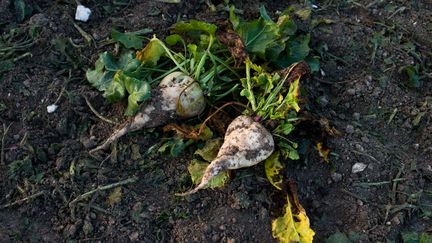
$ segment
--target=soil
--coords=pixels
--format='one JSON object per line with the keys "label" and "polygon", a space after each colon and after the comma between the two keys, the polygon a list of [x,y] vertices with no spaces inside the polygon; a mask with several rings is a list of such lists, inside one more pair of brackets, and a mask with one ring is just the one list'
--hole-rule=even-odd
{"label": "soil", "polygon": [[[88,151],[109,134],[113,126],[98,119],[87,106],[83,94],[103,116],[121,121],[124,104],[110,104],[85,81],[85,70],[93,66],[99,52],[113,49],[113,45],[101,45],[109,37],[112,27],[126,32],[150,27],[159,37],[167,34],[169,27],[178,20],[199,19],[211,22],[227,15],[225,11],[212,12],[203,1],[183,1],[177,4],[141,0],[119,1],[81,1],[93,11],[88,23],[74,22],[76,1],[23,1],[33,8],[20,23],[11,0],[0,0],[0,29],[3,37],[14,28],[24,30],[13,40],[18,44],[34,24],[38,26],[30,45],[20,48],[11,56],[18,59],[10,69],[0,65],[0,118],[3,141],[0,169],[0,242],[58,242],[62,240],[73,240],[111,242],[274,242],[271,233],[271,221],[274,216],[276,192],[267,181],[262,165],[233,172],[227,187],[215,190],[205,190],[186,198],[177,198],[173,193],[186,190],[192,186],[187,173],[187,165],[193,156],[189,151],[176,158],[149,151],[163,135],[160,130],[135,132],[121,139],[111,153],[102,158],[91,156]],[[343,233],[353,242],[402,242],[401,232],[424,232],[432,230],[432,67],[432,4],[428,1],[318,1],[312,18],[327,20],[312,31],[312,45],[318,56],[321,50],[321,70],[303,84],[308,112],[315,117],[327,119],[343,135],[326,139],[332,152],[329,163],[324,162],[316,150],[307,145],[311,140],[299,139],[304,148],[299,161],[290,161],[286,175],[297,183],[299,198],[316,232],[315,241],[322,242],[339,231]],[[97,187],[136,177],[137,181],[121,187],[120,196],[113,196],[114,189],[100,191],[70,206],[70,202],[78,196]],[[234,2],[235,6],[244,11],[243,18],[258,17],[260,3],[255,0]],[[271,17],[291,5],[303,1],[263,1]],[[408,65],[417,66],[421,82],[418,88],[402,69]],[[88,44],[73,23],[95,39]],[[47,113],[47,106],[55,103],[59,107],[54,113]],[[352,171],[354,164],[363,169],[356,173]]]}

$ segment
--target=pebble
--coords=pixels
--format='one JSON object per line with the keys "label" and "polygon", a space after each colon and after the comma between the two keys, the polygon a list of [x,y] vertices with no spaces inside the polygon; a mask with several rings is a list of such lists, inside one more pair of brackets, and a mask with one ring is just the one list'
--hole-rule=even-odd
{"label": "pebble", "polygon": [[365,151],[364,150],[363,146],[359,144],[355,144],[355,149],[361,152]]}
{"label": "pebble", "polygon": [[355,95],[356,91],[357,90],[350,88],[352,89],[348,89],[347,92],[347,94],[352,96]]}
{"label": "pebble", "polygon": [[323,96],[319,97],[319,104],[323,107],[327,106],[329,103],[329,102],[326,96]]}
{"label": "pebble", "polygon": [[338,182],[341,181],[343,176],[342,175],[342,174],[334,172],[335,173],[331,173],[331,177],[334,182]]}
{"label": "pebble", "polygon": [[358,173],[364,171],[367,167],[367,165],[363,163],[358,162],[356,163],[352,166],[352,173]]}
{"label": "pebble", "polygon": [[89,221],[85,220],[84,222],[83,229],[84,234],[87,235],[91,234],[93,231],[93,226]]}
{"label": "pebble", "polygon": [[360,119],[360,113],[356,112],[354,113],[353,114],[353,118],[357,121],[361,120]]}
{"label": "pebble", "polygon": [[346,132],[350,134],[354,133],[354,127],[351,125],[347,125],[345,131],[346,129]]}
{"label": "pebble", "polygon": [[221,231],[225,231],[226,230],[226,226],[224,225],[220,225],[219,228]]}
{"label": "pebble", "polygon": [[137,241],[139,238],[139,233],[140,232],[136,231],[134,232],[130,235],[129,236],[130,241]]}
{"label": "pebble", "polygon": [[369,143],[370,140],[365,136],[363,136],[362,138],[361,136],[361,141],[365,143]]}

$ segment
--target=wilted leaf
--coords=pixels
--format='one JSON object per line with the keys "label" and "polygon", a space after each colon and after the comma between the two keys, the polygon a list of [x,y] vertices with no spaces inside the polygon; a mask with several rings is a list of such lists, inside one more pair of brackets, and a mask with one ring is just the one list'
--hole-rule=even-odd
{"label": "wilted leaf", "polygon": [[220,42],[227,47],[231,54],[234,58],[235,62],[235,66],[238,67],[244,63],[244,62],[248,57],[248,55],[245,46],[240,37],[240,36],[231,29],[225,24],[219,26],[219,28],[217,32],[217,36]]}
{"label": "wilted leaf", "polygon": [[328,163],[330,162],[329,159],[330,149],[326,147],[323,143],[320,142],[316,144],[316,149],[318,150],[319,154],[324,160],[324,161]]}
{"label": "wilted leaf", "polygon": [[292,108],[297,112],[301,111],[300,110],[300,108],[298,104],[300,92],[299,81],[300,81],[300,77],[297,77],[291,84],[288,93],[288,99],[290,106],[290,108]]}
{"label": "wilted leaf", "polygon": [[298,9],[295,13],[298,17],[304,21],[308,20],[310,18],[311,14],[311,12],[312,12],[310,8],[304,8],[302,9]]}
{"label": "wilted leaf", "polygon": [[[193,183],[196,184],[200,183],[203,175],[209,163],[194,159],[195,160],[192,160],[188,167],[188,170],[191,176],[192,180]],[[213,189],[218,187],[222,187],[227,181],[229,177],[227,171],[222,171],[224,172],[221,172],[210,180],[206,188],[210,188]]]}
{"label": "wilted leaf", "polygon": [[114,207],[113,206],[121,201],[122,193],[122,188],[120,187],[116,187],[110,194],[107,199],[107,205],[109,205],[110,207]]}
{"label": "wilted leaf", "polygon": [[165,126],[164,125],[163,130],[164,132],[173,131],[182,138],[186,139],[201,140],[205,141],[206,140],[210,139],[213,135],[212,131],[206,126],[204,126],[204,128],[200,134],[199,130],[200,131],[201,124],[195,125],[197,126],[192,126],[184,124],[179,125],[177,124],[169,124]]}
{"label": "wilted leaf", "polygon": [[311,72],[311,71],[308,64],[306,62],[302,61],[295,64],[294,65],[287,68],[281,69],[283,70],[278,71],[278,74],[282,77],[288,76],[287,83],[288,84],[290,84],[297,79],[304,77],[309,77]]}
{"label": "wilted leaf", "polygon": [[342,136],[342,133],[338,130],[330,125],[330,123],[328,119],[324,118],[320,118],[318,121],[321,128],[327,135],[336,137],[338,136]]}
{"label": "wilted leaf", "polygon": [[162,45],[160,40],[155,37],[153,37],[143,50],[136,52],[136,58],[144,64],[152,67],[156,66],[157,63],[161,56],[165,54],[165,50]]}
{"label": "wilted leaf", "polygon": [[280,160],[280,152],[276,150],[269,158],[265,160],[265,171],[267,178],[273,186],[277,188],[278,190],[282,190],[283,177],[284,176],[280,174],[282,169],[285,167],[280,163],[279,158]]}
{"label": "wilted leaf", "polygon": [[273,237],[278,239],[282,243],[298,242],[303,243],[312,243],[315,233],[310,227],[310,223],[305,211],[303,207],[299,204],[297,195],[295,190],[291,184],[290,186],[290,196],[287,197],[287,203],[284,208],[284,215],[275,219],[272,223],[272,233]]}
{"label": "wilted leaf", "polygon": [[215,159],[220,148],[223,142],[223,139],[221,138],[215,138],[217,139],[213,139],[206,141],[206,143],[203,148],[196,150],[194,154],[201,156],[205,161],[210,162],[214,159]]}

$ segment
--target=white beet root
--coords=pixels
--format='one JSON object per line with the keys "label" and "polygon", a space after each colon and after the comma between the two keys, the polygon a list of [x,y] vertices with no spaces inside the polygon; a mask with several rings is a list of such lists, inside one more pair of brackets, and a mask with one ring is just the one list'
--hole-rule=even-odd
{"label": "white beet root", "polygon": [[152,91],[151,98],[147,103],[142,105],[139,112],[133,117],[124,123],[117,129],[112,134],[104,143],[91,150],[90,153],[107,149],[111,143],[128,133],[145,128],[151,128],[164,125],[178,118],[190,118],[198,115],[205,109],[205,101],[203,93],[198,83],[196,82],[190,77],[181,72],[173,72],[164,78],[156,89]]}
{"label": "white beet root", "polygon": [[259,122],[255,122],[251,117],[242,115],[231,122],[226,131],[224,141],[216,157],[206,169],[199,185],[192,190],[184,193],[175,194],[178,196],[184,196],[192,194],[203,188],[208,184],[210,180],[222,171],[226,170],[230,170],[253,166],[266,159],[274,152],[274,142],[272,134],[263,126]]}

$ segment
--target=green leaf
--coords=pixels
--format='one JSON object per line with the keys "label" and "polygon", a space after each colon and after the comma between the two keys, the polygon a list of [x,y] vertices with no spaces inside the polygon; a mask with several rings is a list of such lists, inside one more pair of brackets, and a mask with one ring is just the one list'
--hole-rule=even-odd
{"label": "green leaf", "polygon": [[128,116],[134,116],[137,111],[139,107],[138,102],[142,102],[150,98],[150,86],[147,82],[128,76],[121,72],[118,72],[114,79],[119,79],[114,82],[123,83],[125,88],[129,94],[128,99],[128,105],[124,115]]}
{"label": "green leaf", "polygon": [[408,78],[407,82],[408,86],[412,87],[413,88],[418,88],[421,86],[421,82],[418,69],[418,65],[414,66],[413,65],[409,65],[402,68],[400,70],[406,74]]}
{"label": "green leaf", "polygon": [[126,94],[126,90],[121,75],[121,71],[120,71],[116,73],[115,74],[109,85],[106,89],[103,95],[106,98],[111,102],[115,102],[120,100],[124,98]]}
{"label": "green leaf", "polygon": [[178,42],[182,42],[183,44],[185,43],[183,39],[180,35],[177,34],[173,34],[166,37],[165,41],[168,45],[172,46],[177,44]]}
{"label": "green leaf", "polygon": [[183,139],[176,137],[174,138],[169,140],[162,145],[158,150],[158,152],[162,153],[167,151],[169,149],[170,154],[172,157],[176,157],[180,155],[186,148],[194,142],[194,141],[190,139],[185,142]]}
{"label": "green leaf", "polygon": [[276,150],[270,157],[265,160],[265,171],[267,178],[272,185],[279,190],[282,190],[283,177],[284,176],[280,174],[281,170],[285,167],[280,163],[279,159],[280,157],[280,152]]}
{"label": "green leaf", "polygon": [[222,138],[215,138],[217,139],[207,140],[205,145],[203,148],[196,150],[194,154],[201,156],[201,158],[208,162],[210,162],[214,159],[216,158],[218,152],[220,147],[221,147],[223,140]]}
{"label": "green leaf", "polygon": [[[202,177],[207,167],[210,163],[201,161],[196,159],[192,160],[188,167],[188,170],[191,176],[192,180],[193,183],[196,184],[200,183]],[[227,171],[222,171],[224,172],[221,172],[210,180],[208,184],[205,188],[209,188],[213,189],[215,188],[224,186],[227,181],[229,177]]]}
{"label": "green leaf", "polygon": [[143,65],[146,65],[152,67],[156,66],[157,63],[161,56],[165,54],[166,53],[164,48],[160,40],[155,37],[153,37],[143,50],[136,52],[136,59],[137,59],[143,63]]}
{"label": "green leaf", "polygon": [[291,16],[287,15],[282,15],[278,18],[277,25],[279,26],[280,32],[283,37],[286,37],[291,36],[295,34],[297,30],[297,26],[294,20],[289,17]]}
{"label": "green leaf", "polygon": [[263,18],[259,18],[259,19],[248,22],[240,22],[235,30],[241,38],[245,46],[247,51],[251,54],[255,54],[264,59],[267,48],[274,47],[274,43],[279,39],[280,35],[278,26],[274,23],[269,21],[265,21]]}
{"label": "green leaf", "polygon": [[289,51],[288,55],[289,59],[288,59],[289,64],[303,60],[309,54],[310,50],[309,46],[310,38],[310,34],[306,34],[308,35],[300,35],[298,36],[294,39],[290,39],[289,44]]}
{"label": "green leaf", "polygon": [[195,20],[191,20],[187,22],[181,22],[177,23],[172,27],[172,31],[175,33],[180,34],[186,34],[192,37],[197,39],[201,38],[202,33],[203,34],[207,34],[213,37],[214,37],[218,26],[202,21]]}
{"label": "green leaf", "polygon": [[276,129],[272,132],[274,133],[284,135],[289,135],[295,128],[295,127],[292,123],[286,122],[284,122],[277,126]]}
{"label": "green leaf", "polygon": [[143,34],[149,33],[153,30],[148,29],[144,29],[136,32],[128,32],[122,33],[114,29],[112,29],[111,36],[111,38],[119,42],[125,46],[127,48],[141,49],[143,47],[143,43],[144,38],[138,35]]}
{"label": "green leaf", "polygon": [[312,56],[314,57],[309,56],[307,57],[306,57],[305,61],[306,61],[310,68],[311,73],[318,72],[320,68],[320,64],[319,63],[320,57],[318,56]]}
{"label": "green leaf", "polygon": [[[111,101],[112,100],[119,100],[124,97],[124,92],[121,91],[121,85],[117,84],[113,84],[113,79],[115,74],[119,69],[123,69],[126,71],[133,71],[139,66],[139,62],[135,59],[133,53],[128,51],[121,54],[117,61],[110,53],[106,52],[101,53],[98,59],[95,64],[95,69],[91,69],[87,70],[86,74],[86,78],[90,83],[94,87],[100,91],[105,91],[104,97],[112,97]],[[123,94],[121,98],[120,96]]]}

